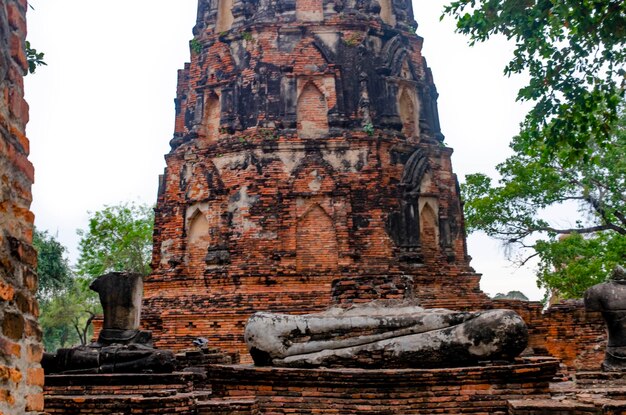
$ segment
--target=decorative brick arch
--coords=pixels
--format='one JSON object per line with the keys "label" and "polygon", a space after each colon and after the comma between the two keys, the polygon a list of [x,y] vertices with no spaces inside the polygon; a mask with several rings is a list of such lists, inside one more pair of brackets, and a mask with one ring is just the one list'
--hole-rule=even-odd
{"label": "decorative brick arch", "polygon": [[184,165],[180,174],[180,181],[181,189],[184,193],[185,200],[189,203],[194,203],[205,202],[213,196],[222,192],[224,188],[224,184],[222,180],[219,172],[215,166],[210,160],[203,162],[190,162]]}
{"label": "decorative brick arch", "polygon": [[210,225],[205,213],[200,208],[189,208],[194,211],[187,219],[186,233],[187,237],[186,250],[186,263],[188,272],[200,272],[200,276],[205,268],[204,260],[210,243]]}
{"label": "decorative brick arch", "polygon": [[193,214],[189,217],[188,221],[187,230],[187,234],[188,244],[193,244],[197,243],[206,237],[209,233],[209,223],[204,213],[200,210],[196,209]]}
{"label": "decorative brick arch", "polygon": [[300,138],[309,139],[321,138],[327,135],[329,130],[328,123],[328,107],[326,98],[314,82],[310,81],[305,84],[298,97],[297,106],[297,123],[298,135]]}
{"label": "decorative brick arch", "polygon": [[296,247],[296,268],[298,272],[313,273],[319,273],[332,272],[338,270],[338,245],[335,227],[332,219],[324,209],[318,204],[313,204],[298,220],[297,224]]}
{"label": "decorative brick arch", "polygon": [[232,25],[234,21],[234,17],[232,13],[233,4],[233,0],[217,0],[217,16],[215,28],[215,33],[220,33],[231,29]]}
{"label": "decorative brick arch", "polygon": [[186,261],[189,271],[193,270],[197,272],[202,271],[206,268],[206,257],[209,249],[221,246],[221,226],[220,209],[218,205],[213,203],[200,203],[189,207],[186,223],[186,235],[187,239],[186,249],[187,253],[186,257]]}

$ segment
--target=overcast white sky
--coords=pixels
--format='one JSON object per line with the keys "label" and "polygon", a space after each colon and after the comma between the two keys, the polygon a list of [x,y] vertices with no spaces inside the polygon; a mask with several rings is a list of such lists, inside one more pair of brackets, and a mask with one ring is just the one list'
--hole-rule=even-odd
{"label": "overcast white sky", "polygon": [[[36,227],[51,231],[69,249],[71,262],[77,258],[77,229],[87,227],[87,212],[124,201],[135,201],[153,204],[156,199],[158,175],[162,173],[174,126],[174,106],[177,72],[189,58],[188,43],[195,20],[197,0],[29,0],[34,9],[28,12],[29,39],[34,47],[44,52],[47,65],[26,78],[27,99],[30,105],[30,120],[27,130],[31,143],[31,159],[36,170],[32,209],[36,216]],[[465,37],[454,33],[454,22],[449,18],[439,21],[444,0],[414,0],[415,17],[419,24],[418,34],[425,38],[423,53],[432,69],[438,89],[441,125],[448,145],[455,149],[453,166],[460,179],[472,172],[495,174],[495,165],[510,155],[508,145],[526,111],[514,98],[523,80],[503,77],[503,68],[511,55],[512,47],[500,39],[470,48]],[[519,289],[532,299],[541,299],[531,268],[517,269],[506,260],[501,245],[481,234],[469,237],[469,249],[475,269],[483,274],[482,289],[490,294]]]}

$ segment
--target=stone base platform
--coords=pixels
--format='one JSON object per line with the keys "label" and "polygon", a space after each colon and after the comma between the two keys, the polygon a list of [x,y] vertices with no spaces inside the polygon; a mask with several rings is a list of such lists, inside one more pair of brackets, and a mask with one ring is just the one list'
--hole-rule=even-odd
{"label": "stone base platform", "polygon": [[117,414],[196,415],[198,402],[210,399],[210,390],[197,390],[195,385],[204,383],[205,375],[195,373],[172,373],[170,374],[119,374],[77,375],[50,375],[45,377],[45,411],[51,415]]}
{"label": "stone base platform", "polygon": [[[310,369],[266,368],[247,365],[207,365],[207,374],[180,372],[169,374],[52,375],[46,377],[45,408],[49,415],[125,414],[190,415],[231,415],[328,414],[352,415],[431,414],[521,415],[550,414],[616,414],[620,412],[528,412],[535,409],[543,411],[549,402],[556,409],[561,403],[555,402],[549,386],[559,367],[558,360],[547,358],[521,360],[513,364],[494,364],[474,367],[435,369]],[[578,402],[580,409],[594,411],[594,406]]]}
{"label": "stone base platform", "polygon": [[209,367],[207,375],[212,387],[212,405],[220,411],[202,413],[244,414],[240,411],[228,412],[229,405],[240,408],[243,402],[251,409],[245,415],[266,414],[343,414],[378,414],[456,414],[507,415],[509,400],[550,399],[549,385],[557,371],[559,364],[554,358],[534,361],[521,361],[517,364],[438,369],[398,369],[394,370],[265,368],[245,365],[214,365]]}

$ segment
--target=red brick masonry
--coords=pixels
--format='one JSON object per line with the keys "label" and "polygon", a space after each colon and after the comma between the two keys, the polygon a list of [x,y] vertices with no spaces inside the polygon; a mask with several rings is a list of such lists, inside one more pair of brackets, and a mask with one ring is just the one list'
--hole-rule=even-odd
{"label": "red brick masonry", "polygon": [[241,398],[253,396],[261,414],[444,414],[507,414],[507,400],[531,397],[549,397],[549,382],[555,374],[558,364],[556,360],[507,366],[476,367],[427,370],[407,369],[403,370],[313,369],[256,368],[242,366],[213,366],[209,368],[208,376],[212,383],[214,396],[224,398]]}
{"label": "red brick masonry", "polygon": [[37,322],[38,308],[34,295],[37,288],[36,263],[37,255],[32,246],[33,216],[29,209],[31,202],[31,186],[34,180],[34,170],[27,158],[29,153],[29,142],[25,135],[25,126],[28,121],[28,105],[24,99],[23,76],[27,67],[24,45],[26,33],[26,0],[2,0],[0,4],[0,414],[13,415],[35,413],[43,409],[42,387],[44,378],[39,362],[42,356],[41,333]]}
{"label": "red brick masonry", "polygon": [[559,363],[554,360],[534,360],[511,365],[427,370],[354,370],[259,368],[242,365],[209,365],[207,375],[196,373],[177,373],[169,375],[55,375],[46,377],[46,409],[51,414],[73,415],[106,413],[175,414],[189,415],[220,414],[228,415],[333,414],[351,415],[356,414],[506,414],[509,399],[549,399],[549,381],[554,377]]}

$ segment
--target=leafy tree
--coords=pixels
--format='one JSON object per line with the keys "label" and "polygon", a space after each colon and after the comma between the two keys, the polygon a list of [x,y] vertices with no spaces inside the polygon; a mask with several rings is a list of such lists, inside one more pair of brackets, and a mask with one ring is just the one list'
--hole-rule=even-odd
{"label": "leafy tree", "polygon": [[29,41],[25,41],[25,52],[28,64],[28,73],[33,74],[39,66],[47,66],[47,64],[44,60],[44,52],[39,52],[34,48],[32,48]]}
{"label": "leafy tree", "polygon": [[530,82],[519,91],[517,99],[536,103],[525,119],[516,145],[540,150],[544,158],[558,157],[567,164],[581,158],[588,159],[594,151],[609,145],[618,116],[619,105],[624,96],[626,53],[626,3],[622,0],[457,0],[445,7],[444,13],[457,19],[457,31],[470,36],[470,44],[485,41],[495,35],[501,35],[515,42],[514,55],[504,71],[507,75],[525,73],[530,75]]}
{"label": "leafy tree", "polygon": [[46,231],[42,231],[35,229],[33,236],[33,245],[36,249],[38,253],[37,271],[39,283],[37,293],[37,298],[39,302],[45,301],[68,285],[71,279],[71,270],[65,255],[67,250],[58,240]]}
{"label": "leafy tree", "polygon": [[[555,290],[564,298],[580,297],[589,286],[602,282],[615,265],[626,263],[626,156],[626,114],[622,113],[613,133],[604,145],[589,141],[590,156],[587,161],[579,160],[567,164],[557,159],[546,161],[539,149],[528,147],[521,137],[514,138],[511,146],[516,153],[496,168],[502,177],[498,185],[493,185],[490,178],[482,174],[468,175],[462,189],[468,231],[480,230],[503,241],[510,248],[522,248],[516,261],[523,266],[530,258],[538,257],[538,286]],[[580,215],[572,226],[561,227],[545,219],[545,209],[573,202],[577,203]]]}
{"label": "leafy tree", "polygon": [[37,270],[39,281],[37,296],[40,306],[40,322],[43,333],[43,340],[45,348],[51,351],[61,347],[70,347],[79,343],[86,344],[92,330],[90,323],[100,309],[97,295],[88,289],[89,281],[83,278],[74,276],[65,256],[67,249],[54,237],[47,232],[35,229],[32,243],[38,252],[38,261]]}
{"label": "leafy tree", "polygon": [[150,272],[150,262],[152,247],[152,237],[154,222],[154,215],[152,207],[145,205],[122,204],[115,206],[107,206],[103,209],[94,213],[90,214],[88,231],[81,230],[77,231],[81,238],[79,245],[80,253],[77,266],[77,271],[80,275],[96,277],[111,271],[125,271],[146,274]]}
{"label": "leafy tree", "polygon": [[69,284],[46,302],[42,308],[39,321],[42,327],[44,347],[50,352],[61,347],[71,347],[79,344],[86,345],[94,330],[90,324],[95,317],[102,312],[97,294],[89,289],[90,282],[87,278],[77,277],[70,280]]}

